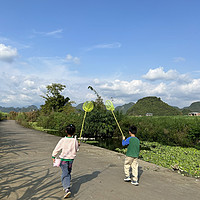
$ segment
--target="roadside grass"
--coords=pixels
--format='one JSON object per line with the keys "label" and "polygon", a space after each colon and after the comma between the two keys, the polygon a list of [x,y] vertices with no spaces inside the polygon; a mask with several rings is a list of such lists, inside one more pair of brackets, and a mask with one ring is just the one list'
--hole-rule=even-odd
{"label": "roadside grass", "polygon": [[[140,159],[167,168],[171,169],[180,173],[184,176],[191,176],[196,178],[200,178],[200,150],[198,150],[194,148],[188,148],[177,146],[171,146],[163,145],[159,143],[155,142],[151,142],[141,141]],[[121,149],[116,147],[116,151],[126,154],[127,148]]]}
{"label": "roadside grass", "polygon": [[93,141],[89,141],[85,140],[87,141],[82,140],[83,143],[92,144],[99,144],[99,142],[95,140]]}
{"label": "roadside grass", "polygon": [[52,129],[46,129],[42,127],[37,126],[37,122],[29,122],[30,127],[36,130],[46,132],[50,134],[58,135],[59,137],[58,130]]}

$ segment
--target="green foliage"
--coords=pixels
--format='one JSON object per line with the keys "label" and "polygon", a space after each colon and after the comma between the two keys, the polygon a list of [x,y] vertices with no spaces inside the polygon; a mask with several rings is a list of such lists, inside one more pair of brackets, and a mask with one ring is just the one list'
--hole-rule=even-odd
{"label": "green foliage", "polygon": [[116,124],[111,113],[110,113],[105,110],[99,110],[96,106],[93,111],[89,113],[88,113],[86,118],[85,123],[83,134],[84,137],[111,137],[113,136],[116,125]]}
{"label": "green foliage", "polygon": [[[178,146],[174,147],[165,145],[162,145],[156,142],[151,142],[141,141],[141,143],[140,158],[144,160],[145,161],[153,163],[157,165],[161,166],[177,171],[182,174],[185,175],[192,176],[198,178],[200,178],[200,150],[199,150],[192,148],[185,148]],[[116,151],[120,152],[125,154],[127,150],[126,148],[122,149],[117,148]]]}
{"label": "green foliage", "polygon": [[[45,103],[46,104],[41,106],[41,111],[25,112],[20,113],[12,112],[9,114],[10,118],[15,119],[22,125],[28,127],[36,128],[38,130],[46,131],[49,133],[56,134],[61,136],[65,135],[65,128],[68,124],[73,123],[76,127],[79,132],[81,122],[81,118],[80,114],[76,112],[75,108],[73,108],[71,104],[73,102],[69,102],[69,98],[68,97],[66,98],[59,93],[66,87],[64,85],[58,84],[47,85],[47,91],[46,96],[43,96],[44,99],[46,99]],[[35,122],[37,123],[32,123]]]}
{"label": "green foliage", "polygon": [[15,120],[18,114],[18,113],[14,111],[10,111],[12,112],[9,112],[8,119],[13,120]]}
{"label": "green foliage", "polygon": [[194,144],[196,148],[200,149],[200,119],[196,117],[192,122],[192,123],[189,128],[187,137],[188,137],[189,140]]}
{"label": "green foliage", "polygon": [[37,119],[39,115],[39,111],[34,111],[30,112],[25,112],[27,122],[28,121],[29,122],[33,122],[37,121]]}
{"label": "green foliage", "polygon": [[187,115],[192,111],[188,109],[183,108],[185,109],[181,109],[182,114],[185,115]]}
{"label": "green foliage", "polygon": [[53,83],[52,85],[48,85],[47,87],[47,91],[46,96],[42,96],[45,100],[45,105],[42,105],[41,107],[41,111],[46,114],[48,114],[52,112],[59,112],[63,111],[63,110],[65,106],[69,101],[70,100],[69,97],[66,97],[66,98],[62,95],[60,94],[64,89],[66,86],[61,84],[57,84]]}
{"label": "green foliage", "polygon": [[170,106],[162,101],[161,100],[160,98],[154,97],[145,97],[145,98],[138,100],[138,102],[130,108],[127,112],[128,115],[143,116],[144,116],[148,113],[152,113],[155,116],[166,116],[181,115],[181,112],[179,111],[175,108]]}
{"label": "green foliage", "polygon": [[0,121],[3,120],[7,119],[8,115],[8,113],[2,112],[0,110]]}
{"label": "green foliage", "polygon": [[81,141],[88,144],[98,144],[100,142],[93,140],[95,141],[89,141],[85,140],[87,141]]}
{"label": "green foliage", "polygon": [[7,118],[12,119],[14,119],[15,120],[22,125],[26,126],[27,127],[29,126],[29,122],[35,122],[37,119],[39,115],[39,111],[25,112],[21,112],[19,113],[12,111],[9,113],[9,117]]}
{"label": "green foliage", "polygon": [[128,130],[129,126],[133,124],[137,126],[138,128],[138,132],[137,136],[142,140],[153,142],[158,142],[169,145],[192,146],[198,146],[199,144],[200,139],[199,135],[200,119],[199,117],[182,116],[150,117],[142,117],[124,116],[122,120],[120,121],[121,127],[127,137],[128,135]]}
{"label": "green foliage", "polygon": [[[88,113],[86,118],[83,133],[83,137],[103,137],[101,138],[111,137],[117,134],[117,135],[120,134],[119,130],[115,128],[117,128],[117,127],[116,123],[113,117],[111,112],[106,110],[105,106],[101,97],[96,91],[95,89],[90,86],[87,88],[90,89],[97,95],[97,98],[94,103],[94,108],[92,112]],[[121,117],[117,111],[116,119],[117,118]]]}
{"label": "green foliage", "polygon": [[22,112],[20,113],[18,113],[16,117],[16,121],[22,125],[22,126],[26,127],[30,127],[29,123],[28,122],[28,118],[26,113]]}
{"label": "green foliage", "polygon": [[76,132],[79,133],[81,122],[81,115],[76,113],[71,113],[67,115],[66,113],[62,112],[53,112],[48,115],[49,116],[44,115],[40,115],[37,120],[37,125],[38,127],[42,127],[45,129],[50,129],[57,130],[57,134],[61,136],[64,136],[65,134],[65,127],[70,124],[74,124],[76,127]]}

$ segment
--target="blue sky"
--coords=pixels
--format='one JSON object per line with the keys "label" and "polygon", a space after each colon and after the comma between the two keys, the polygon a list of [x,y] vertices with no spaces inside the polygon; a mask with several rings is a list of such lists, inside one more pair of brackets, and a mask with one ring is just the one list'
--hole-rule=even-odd
{"label": "blue sky", "polygon": [[95,100],[96,96],[87,86],[91,86],[106,100],[112,98],[116,106],[131,102],[136,102],[141,98],[148,96],[157,96],[170,105],[182,108],[200,100],[200,14],[199,10],[200,4],[199,0],[114,0],[20,0],[16,1],[10,0],[0,0],[0,106],[15,106],[41,105],[45,103],[41,97],[46,91],[46,86],[53,83],[60,83],[67,86],[62,94],[78,104],[88,100]]}

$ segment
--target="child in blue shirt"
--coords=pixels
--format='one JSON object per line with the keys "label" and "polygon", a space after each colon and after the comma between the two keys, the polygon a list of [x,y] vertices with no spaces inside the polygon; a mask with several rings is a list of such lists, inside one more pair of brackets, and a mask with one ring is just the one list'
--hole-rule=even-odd
{"label": "child in blue shirt", "polygon": [[[129,129],[129,135],[131,136],[126,139],[123,136],[122,145],[124,146],[128,145],[124,165],[125,178],[124,181],[130,181],[133,185],[137,186],[139,185],[138,180],[138,160],[140,148],[140,142],[138,138],[136,136],[137,131],[137,127],[135,126],[131,126]],[[130,170],[131,167],[132,169],[133,180],[131,181]]]}

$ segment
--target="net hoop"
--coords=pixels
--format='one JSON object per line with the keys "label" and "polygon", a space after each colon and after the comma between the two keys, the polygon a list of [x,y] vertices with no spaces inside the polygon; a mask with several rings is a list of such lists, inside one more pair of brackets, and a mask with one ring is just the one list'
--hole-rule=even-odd
{"label": "net hoop", "polygon": [[114,111],[115,109],[113,104],[111,100],[106,100],[105,105],[107,110]]}
{"label": "net hoop", "polygon": [[92,101],[86,101],[83,105],[82,107],[85,112],[91,112],[93,110],[94,106]]}

